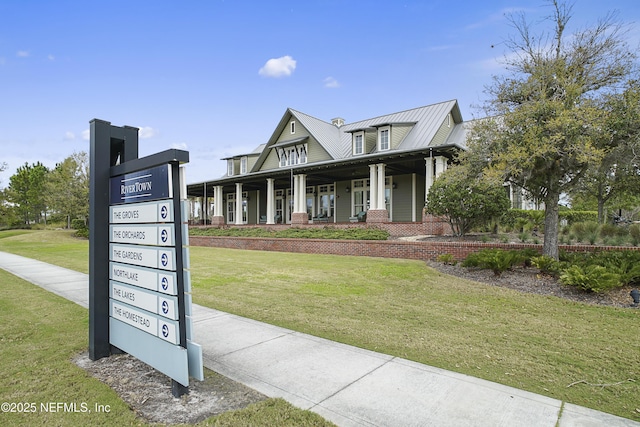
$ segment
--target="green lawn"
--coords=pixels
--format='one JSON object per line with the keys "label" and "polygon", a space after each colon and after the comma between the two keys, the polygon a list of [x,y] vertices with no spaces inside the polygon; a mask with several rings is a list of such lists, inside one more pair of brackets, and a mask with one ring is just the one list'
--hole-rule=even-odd
{"label": "green lawn", "polygon": [[[0,269],[0,285],[2,292],[0,299],[0,401],[3,405],[0,414],[0,426],[135,426],[146,425],[112,389],[91,376],[72,362],[72,357],[86,349],[88,340],[88,311],[76,304],[22,280]],[[197,425],[230,426],[310,426],[327,427],[333,425],[312,412],[299,410],[281,399],[269,399],[241,410],[229,412],[206,420]],[[30,236],[40,243],[30,254],[35,257],[39,253],[51,261],[64,259],[57,256],[46,232],[40,235],[30,233],[17,240]],[[76,255],[67,260],[67,265],[86,264],[87,255]],[[57,234],[62,248],[71,249],[75,243],[65,235]],[[16,245],[25,248],[26,239]],[[78,246],[86,248],[86,242],[79,242]],[[7,235],[0,231],[0,240]]]}
{"label": "green lawn", "polygon": [[[640,322],[640,310],[598,307],[575,303],[556,298],[525,294],[472,282],[441,274],[418,261],[373,258],[249,251],[194,247],[190,249],[195,303],[353,345],[498,382],[635,420],[640,420],[640,342],[637,338]],[[87,242],[72,239],[62,232],[33,232],[0,239],[0,249],[85,271],[87,263]],[[74,255],[59,257],[55,247],[66,247]]]}

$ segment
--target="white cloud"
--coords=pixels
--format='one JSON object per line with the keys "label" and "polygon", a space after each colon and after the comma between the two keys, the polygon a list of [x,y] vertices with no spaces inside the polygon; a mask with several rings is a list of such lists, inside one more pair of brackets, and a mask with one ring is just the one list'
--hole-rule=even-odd
{"label": "white cloud", "polygon": [[155,136],[159,133],[157,130],[150,127],[140,127],[139,130],[139,138],[142,139],[146,139],[151,138]]}
{"label": "white cloud", "polygon": [[64,136],[64,140],[69,141],[75,140],[76,136],[74,135],[76,134],[70,131],[66,131]]}
{"label": "white cloud", "polygon": [[340,87],[340,85],[338,81],[334,78],[332,77],[328,77],[323,80],[325,89],[326,88],[336,88]]}
{"label": "white cloud", "polygon": [[16,55],[19,57],[29,57],[30,55],[31,54],[27,51],[18,51]]}
{"label": "white cloud", "polygon": [[292,57],[287,55],[279,58],[275,58],[269,59],[263,67],[259,69],[259,74],[265,77],[272,77],[276,78],[288,76],[292,74],[296,67],[296,61]]}
{"label": "white cloud", "polygon": [[83,131],[82,132],[82,139],[88,141],[90,140],[90,131],[91,130],[87,129]]}

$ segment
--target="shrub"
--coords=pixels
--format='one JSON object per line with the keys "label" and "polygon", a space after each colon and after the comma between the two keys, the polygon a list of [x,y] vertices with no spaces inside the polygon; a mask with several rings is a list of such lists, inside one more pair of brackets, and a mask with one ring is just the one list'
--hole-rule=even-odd
{"label": "shrub", "polygon": [[631,237],[631,242],[633,246],[638,246],[640,243],[640,224],[633,224],[629,226],[628,230]]}
{"label": "shrub", "polygon": [[516,264],[523,262],[525,257],[520,251],[506,251],[498,249],[484,249],[476,253],[470,254],[465,260],[462,265],[466,267],[477,267],[485,269],[489,269],[493,271],[494,275],[499,276],[505,271],[512,268]]}
{"label": "shrub", "polygon": [[542,273],[551,275],[556,276],[560,273],[561,269],[561,263],[553,258],[548,256],[543,255],[531,258],[531,264],[538,268]]}
{"label": "shrub", "polygon": [[591,245],[594,245],[597,240],[599,233],[600,226],[597,222],[593,221],[586,221],[585,223],[584,221],[585,236]]}
{"label": "shrub", "polygon": [[613,237],[617,235],[618,229],[619,227],[609,223],[605,223],[607,224],[602,224],[600,228],[600,236],[604,239],[608,237]]}
{"label": "shrub", "polygon": [[441,254],[436,257],[438,262],[441,262],[446,265],[456,265],[457,261],[452,254]]}
{"label": "shrub", "polygon": [[80,230],[84,228],[87,228],[87,226],[84,219],[78,218],[71,220],[71,228],[76,230]]}
{"label": "shrub", "polygon": [[597,265],[591,265],[584,268],[578,265],[570,265],[560,276],[560,282],[565,285],[575,286],[586,291],[600,293],[608,291],[617,287],[621,286],[620,275],[609,271],[604,267]]}

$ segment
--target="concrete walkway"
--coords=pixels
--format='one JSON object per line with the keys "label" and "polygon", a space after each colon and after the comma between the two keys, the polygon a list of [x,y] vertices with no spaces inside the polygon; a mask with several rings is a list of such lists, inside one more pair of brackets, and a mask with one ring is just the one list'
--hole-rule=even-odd
{"label": "concrete walkway", "polygon": [[[631,426],[640,427],[640,423],[535,394],[484,380],[349,346],[203,307],[194,305],[194,340],[202,345],[206,367],[271,397],[281,397],[298,407],[311,410],[340,426],[546,426],[550,427],[597,426]],[[0,252],[0,268],[88,308],[88,275],[11,254]]]}

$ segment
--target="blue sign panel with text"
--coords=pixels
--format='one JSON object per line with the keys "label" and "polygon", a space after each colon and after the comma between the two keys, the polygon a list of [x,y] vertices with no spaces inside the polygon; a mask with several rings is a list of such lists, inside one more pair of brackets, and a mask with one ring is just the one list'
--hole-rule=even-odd
{"label": "blue sign panel with text", "polygon": [[172,197],[172,187],[168,164],[147,169],[110,178],[110,205],[117,204],[139,202],[168,198]]}

